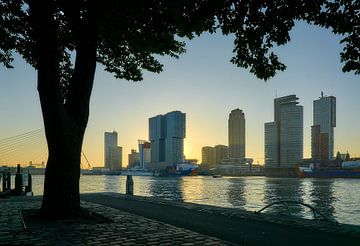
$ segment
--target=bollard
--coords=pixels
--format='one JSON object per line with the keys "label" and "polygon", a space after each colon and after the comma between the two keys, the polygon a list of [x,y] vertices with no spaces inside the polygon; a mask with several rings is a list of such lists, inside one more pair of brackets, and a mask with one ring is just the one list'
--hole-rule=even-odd
{"label": "bollard", "polygon": [[2,192],[5,192],[7,190],[6,187],[6,173],[4,170],[2,173]]}
{"label": "bollard", "polygon": [[28,179],[27,186],[25,188],[25,192],[28,193],[32,193],[32,177],[28,169]]}
{"label": "bollard", "polygon": [[2,192],[6,192],[10,190],[11,190],[11,176],[10,172],[3,171],[2,176]]}
{"label": "bollard", "polygon": [[126,195],[133,195],[133,186],[134,186],[133,182],[132,175],[127,175],[126,186]]}
{"label": "bollard", "polygon": [[7,186],[6,187],[6,191],[10,191],[11,189],[11,173],[10,172],[6,172],[6,180]]}
{"label": "bollard", "polygon": [[6,190],[6,174],[4,170],[1,175],[2,175],[3,187],[2,192],[5,192]]}
{"label": "bollard", "polygon": [[17,165],[17,170],[15,178],[15,186],[14,195],[20,196],[22,195],[23,187],[23,180],[20,167],[20,164]]}

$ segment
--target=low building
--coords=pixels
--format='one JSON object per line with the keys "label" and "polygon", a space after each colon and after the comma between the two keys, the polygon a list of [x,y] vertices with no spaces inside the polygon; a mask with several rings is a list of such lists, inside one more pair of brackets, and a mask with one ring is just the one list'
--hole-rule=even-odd
{"label": "low building", "polygon": [[228,146],[219,144],[214,147],[215,149],[215,165],[220,165],[222,163],[223,159],[227,159],[229,156],[229,151]]}
{"label": "low building", "polygon": [[214,166],[215,164],[215,148],[210,146],[206,146],[202,147],[202,164],[205,165]]}

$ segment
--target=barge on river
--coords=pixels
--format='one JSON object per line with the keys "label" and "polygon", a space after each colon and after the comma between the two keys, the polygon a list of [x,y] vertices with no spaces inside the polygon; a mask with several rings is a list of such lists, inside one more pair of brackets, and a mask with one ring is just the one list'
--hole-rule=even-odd
{"label": "barge on river", "polygon": [[304,162],[299,165],[297,170],[299,177],[310,178],[360,178],[360,160],[350,160],[346,161],[334,160],[328,161],[308,161]]}

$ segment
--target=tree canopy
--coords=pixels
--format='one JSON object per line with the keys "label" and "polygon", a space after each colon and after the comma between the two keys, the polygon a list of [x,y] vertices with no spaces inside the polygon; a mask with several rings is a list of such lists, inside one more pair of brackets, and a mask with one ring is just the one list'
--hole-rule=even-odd
{"label": "tree canopy", "polygon": [[[103,1],[89,0],[55,0],[48,3],[47,10],[43,2],[41,11],[49,11],[53,19],[52,25],[56,32],[56,45],[60,71],[61,84],[65,98],[67,89],[74,67],[71,60],[71,54],[79,45],[84,37],[89,38],[89,29],[97,42],[97,62],[105,66],[106,71],[113,73],[117,78],[137,81],[142,79],[142,71],[161,72],[163,67],[156,58],[156,55],[168,55],[176,58],[185,51],[185,42],[179,41],[181,37],[191,38],[204,32],[220,31],[225,35],[234,34],[234,56],[230,61],[237,66],[248,69],[260,79],[266,80],[275,75],[277,71],[283,71],[286,67],[272,49],[276,45],[283,45],[290,41],[289,33],[298,19],[312,24],[331,29],[333,33],[342,35],[343,50],[340,55],[344,72],[353,72],[360,75],[360,18],[359,13],[360,1],[351,0],[291,0],[287,1],[279,0],[199,0],[195,1],[183,0],[172,1],[160,0],[107,0]],[[14,50],[22,55],[26,61],[36,68],[37,60],[35,43],[36,35],[31,22],[31,5],[35,0],[8,0],[0,2],[0,62],[10,69]]]}

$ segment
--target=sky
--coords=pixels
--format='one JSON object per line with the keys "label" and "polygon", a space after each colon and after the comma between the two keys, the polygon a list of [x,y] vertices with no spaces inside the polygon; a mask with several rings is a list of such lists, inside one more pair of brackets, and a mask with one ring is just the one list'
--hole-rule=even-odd
{"label": "sky", "polygon": [[[98,64],[90,105],[90,117],[84,140],[83,150],[92,166],[104,166],[104,131],[118,131],[118,144],[123,147],[123,166],[127,166],[130,150],[138,148],[137,139],[148,140],[148,118],[175,110],[179,110],[186,113],[186,125],[185,152],[186,158],[197,158],[201,163],[201,147],[220,144],[228,144],[227,133],[227,123],[230,111],[236,108],[242,109],[245,113],[246,125],[246,157],[254,158],[255,163],[264,164],[264,123],[273,121],[273,98],[295,93],[299,98],[300,105],[304,105],[304,157],[310,157],[310,128],[312,124],[312,103],[323,91],[325,95],[331,95],[337,97],[337,124],[335,131],[334,151],[348,152],[353,156],[360,156],[360,131],[359,127],[360,117],[360,77],[350,73],[342,73],[339,53],[343,48],[339,43],[341,37],[333,35],[330,30],[322,29],[303,23],[297,23],[291,34],[291,42],[275,49],[281,61],[287,65],[287,69],[266,82],[258,79],[246,69],[239,68],[230,63],[233,47],[233,37],[219,34],[206,34],[187,42],[187,52],[178,58],[159,57],[164,66],[164,71],[159,74],[144,72],[144,81],[134,82],[116,79]],[[0,66],[0,140],[43,127],[39,98],[36,88],[36,71],[15,54],[14,69],[6,69]],[[9,164],[46,161],[46,148],[44,136],[40,136],[34,143],[10,157],[0,151],[0,165]]]}

